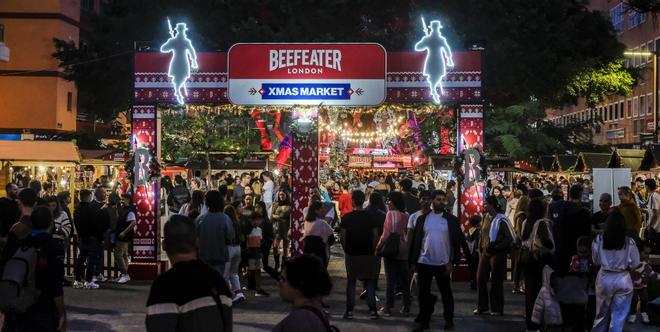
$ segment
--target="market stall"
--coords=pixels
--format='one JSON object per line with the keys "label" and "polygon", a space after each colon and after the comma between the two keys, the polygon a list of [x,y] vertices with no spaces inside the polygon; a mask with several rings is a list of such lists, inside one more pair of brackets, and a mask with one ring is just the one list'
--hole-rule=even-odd
{"label": "market stall", "polygon": [[123,151],[112,149],[100,149],[94,150],[84,149],[80,149],[80,154],[82,159],[79,165],[76,169],[76,189],[92,189],[98,186],[103,186],[109,189],[113,189],[118,184],[122,184],[122,192],[128,190],[126,179],[125,165],[129,158],[129,154]]}
{"label": "market stall", "polygon": [[576,163],[574,167],[574,171],[578,173],[589,174],[595,168],[607,168],[611,157],[609,153],[599,153],[579,152]]}
{"label": "market stall", "polygon": [[[73,142],[55,141],[18,141],[0,140],[0,183],[3,187],[10,181],[18,184],[22,187],[26,187],[30,181],[36,179],[43,183],[50,183],[53,187],[53,192],[69,191],[74,198],[75,185],[71,183],[75,175],[75,167],[80,161],[80,156],[77,147]],[[73,199],[69,208],[73,211]]]}

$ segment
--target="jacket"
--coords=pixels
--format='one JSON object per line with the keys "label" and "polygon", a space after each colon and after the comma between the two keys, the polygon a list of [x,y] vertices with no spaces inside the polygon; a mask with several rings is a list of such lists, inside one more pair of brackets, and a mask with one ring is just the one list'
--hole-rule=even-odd
{"label": "jacket", "polygon": [[506,253],[510,251],[514,242],[513,233],[512,235],[510,229],[508,226],[509,221],[505,217],[500,222],[500,224],[495,241],[491,242],[490,235],[490,231],[492,224],[493,217],[487,215],[481,230],[481,235],[479,247],[481,253],[487,256],[491,256],[500,253]]}
{"label": "jacket", "polygon": [[[460,250],[462,249],[465,256],[469,255],[470,251],[460,226],[460,223],[457,217],[445,211],[444,216],[447,220],[450,242],[450,260],[456,265],[460,260]],[[415,225],[409,246],[409,264],[417,264],[420,256],[424,237],[424,226],[428,213],[419,216]]]}
{"label": "jacket", "polygon": [[558,301],[551,286],[551,276],[554,271],[550,267],[546,265],[543,270],[543,285],[539,293],[535,302],[531,318],[532,322],[548,326],[551,325],[562,325],[563,321],[560,306]]}
{"label": "jacket", "polygon": [[77,234],[80,238],[93,237],[101,241],[103,238],[103,229],[99,224],[98,213],[89,202],[81,202],[74,211],[74,223]]}
{"label": "jacket", "polygon": [[182,206],[186,203],[190,201],[190,192],[185,185],[180,185],[173,188],[170,192],[168,196],[168,203],[170,210],[170,212],[174,213],[178,213]]}
{"label": "jacket", "polygon": [[627,230],[628,232],[627,236],[638,236],[642,225],[642,220],[641,211],[633,201],[622,201],[617,208],[620,213],[624,216]]}

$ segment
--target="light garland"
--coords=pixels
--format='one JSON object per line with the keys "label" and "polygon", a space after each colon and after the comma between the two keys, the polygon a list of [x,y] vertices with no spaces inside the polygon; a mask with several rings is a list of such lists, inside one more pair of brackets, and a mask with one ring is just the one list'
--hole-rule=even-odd
{"label": "light garland", "polygon": [[378,112],[379,110],[392,109],[398,112],[413,112],[417,114],[436,114],[451,108],[457,108],[450,105],[418,104],[399,104],[388,103],[375,107],[352,107],[330,106],[270,106],[264,107],[224,104],[188,104],[184,105],[166,104],[160,105],[159,108],[166,110],[192,112],[204,111],[227,112],[232,112],[236,113],[252,111],[256,109],[260,109],[278,113],[284,112],[289,113],[295,109],[307,108],[312,109],[340,109],[349,113],[361,112],[367,114]]}

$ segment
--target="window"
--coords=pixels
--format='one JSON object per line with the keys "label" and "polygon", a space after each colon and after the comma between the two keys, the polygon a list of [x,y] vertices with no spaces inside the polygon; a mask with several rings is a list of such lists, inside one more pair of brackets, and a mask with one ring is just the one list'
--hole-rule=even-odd
{"label": "window", "polygon": [[628,99],[627,102],[627,116],[629,119],[632,115],[632,103],[630,99]]}
{"label": "window", "polygon": [[640,131],[640,128],[641,120],[634,120],[633,123],[633,136],[638,136]]}
{"label": "window", "polygon": [[624,105],[623,101],[620,101],[619,104],[619,118],[622,119],[624,118]]}
{"label": "window", "polygon": [[[633,62],[633,67],[636,67],[640,65],[640,56],[638,55],[634,55],[632,56]],[[634,47],[636,48],[633,48],[633,52],[637,53],[639,52],[639,48],[638,47]]]}
{"label": "window", "polygon": [[67,111],[70,112],[72,111],[72,101],[73,103],[72,96],[73,98],[72,92],[68,92],[67,95]]}
{"label": "window", "polygon": [[646,97],[646,113],[647,115],[651,115],[653,110],[653,99],[652,94],[647,94]]}
{"label": "window", "polygon": [[2,24],[0,24],[0,42],[4,42],[4,25]]}
{"label": "window", "polygon": [[638,109],[639,111],[638,97],[634,97],[633,100],[633,117],[637,117],[639,112]]}
{"label": "window", "polygon": [[624,30],[624,21],[623,14],[624,12],[623,3],[620,3],[614,7],[610,10],[610,16],[611,22],[617,35],[623,34]]}
{"label": "window", "polygon": [[[640,61],[639,65],[641,66],[645,65],[648,61],[648,59],[649,57],[644,55],[640,55]],[[642,44],[640,47],[640,52],[644,53],[647,52],[646,44]]]}
{"label": "window", "polygon": [[639,116],[643,116],[644,115],[646,104],[645,106],[646,100],[646,99],[644,95],[641,95],[639,98]]}
{"label": "window", "polygon": [[631,9],[629,12],[628,17],[628,29],[631,29],[645,22],[645,14],[636,11]]}
{"label": "window", "polygon": [[614,118],[613,109],[613,105],[609,105],[609,120],[613,120]]}
{"label": "window", "polygon": [[614,105],[614,119],[618,119],[619,117],[619,104],[617,103],[615,104]]}
{"label": "window", "polygon": [[[650,52],[654,52],[655,50],[653,41],[648,41],[647,44],[647,51]],[[648,56],[647,59],[647,63],[652,63],[653,59],[653,56]]]}
{"label": "window", "polygon": [[600,107],[599,110],[599,120],[602,121],[604,120],[603,107]]}

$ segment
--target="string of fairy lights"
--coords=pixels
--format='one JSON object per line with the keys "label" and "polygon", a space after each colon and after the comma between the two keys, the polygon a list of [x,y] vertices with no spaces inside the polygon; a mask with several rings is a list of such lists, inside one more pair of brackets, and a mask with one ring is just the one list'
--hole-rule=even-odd
{"label": "string of fairy lights", "polygon": [[[348,142],[362,145],[375,143],[383,137],[387,136],[391,137],[397,135],[397,131],[399,127],[405,120],[404,116],[400,115],[393,121],[389,121],[387,127],[383,130],[371,130],[367,131],[361,130],[353,130],[349,128],[349,122],[335,122],[331,121],[327,123],[321,118],[319,118],[319,128],[323,131],[333,134],[337,137],[347,141]],[[355,125],[359,128],[362,128],[362,122],[359,122]]]}

